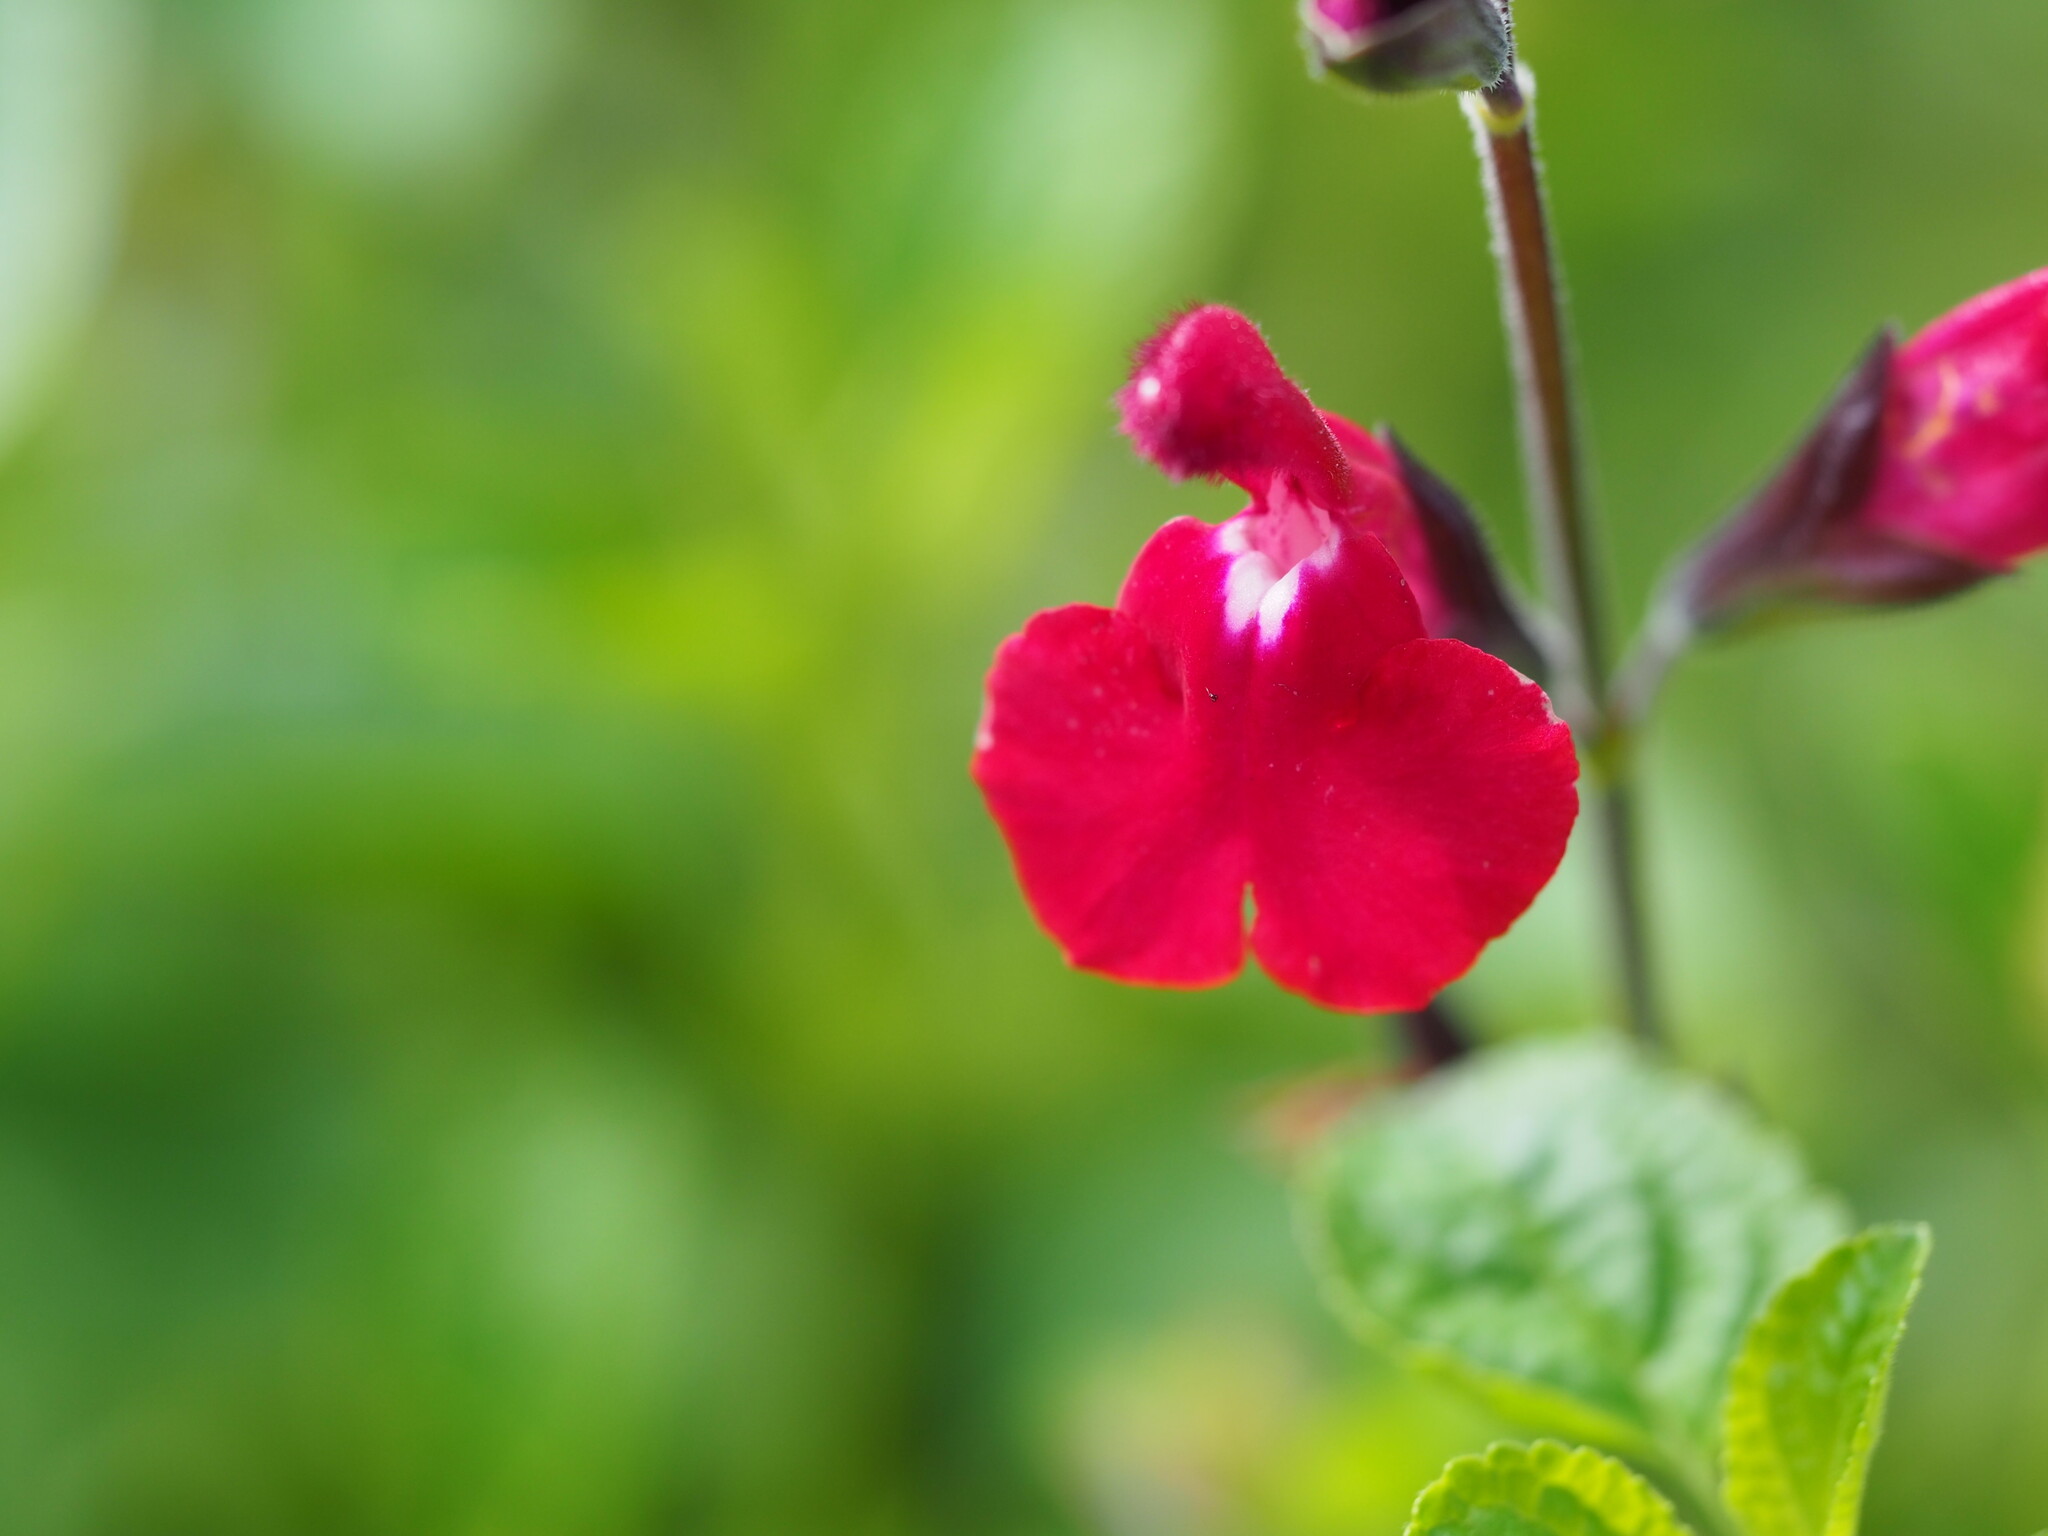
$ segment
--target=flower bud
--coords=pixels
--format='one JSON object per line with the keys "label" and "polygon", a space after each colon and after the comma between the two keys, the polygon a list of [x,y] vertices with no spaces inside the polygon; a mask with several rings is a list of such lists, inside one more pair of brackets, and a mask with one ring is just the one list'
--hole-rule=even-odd
{"label": "flower bud", "polygon": [[1980,297],[1938,321],[1901,348],[1886,333],[1874,344],[1800,448],[1749,505],[1710,536],[1679,572],[1675,592],[1692,630],[1719,629],[1761,610],[1802,603],[1892,607],[1951,595],[2008,570],[2019,559],[2048,547],[2048,272],[2041,271]]}
{"label": "flower bud", "polygon": [[1897,606],[1926,601],[1967,589],[1993,574],[1991,569],[1870,526],[1865,517],[1885,453],[1885,406],[1897,359],[1896,343],[1888,331],[1877,338],[1797,450],[1756,496],[1709,537],[1682,566],[1675,583],[1688,629],[1699,634],[1719,630],[1764,612],[1803,605]]}
{"label": "flower bud", "polygon": [[2007,570],[2018,560],[2048,547],[2048,269],[1980,296],[1935,322],[1900,350],[1891,371],[1879,459],[1869,501],[1858,513],[1862,525],[1994,570]]}
{"label": "flower bud", "polygon": [[1394,93],[1442,89],[1479,89],[1495,84],[1508,68],[1513,54],[1505,0],[1301,0],[1306,43],[1314,64],[1371,91]]}

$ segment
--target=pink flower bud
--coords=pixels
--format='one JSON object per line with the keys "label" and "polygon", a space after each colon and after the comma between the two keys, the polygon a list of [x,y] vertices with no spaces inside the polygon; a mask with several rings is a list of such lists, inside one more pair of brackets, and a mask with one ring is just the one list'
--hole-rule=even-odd
{"label": "pink flower bud", "polygon": [[1303,0],[1302,15],[1309,51],[1315,65],[1373,91],[1398,92],[1451,88],[1474,89],[1492,85],[1505,73],[1513,57],[1505,0]]}
{"label": "pink flower bud", "polygon": [[2016,560],[2048,547],[2048,272],[2040,272],[1980,297],[1938,321],[1902,348],[1880,337],[1793,457],[1744,510],[1717,530],[1681,568],[1676,592],[1692,629],[1717,629],[1757,611],[1793,604],[1902,605],[1954,594],[2010,569]]}
{"label": "pink flower bud", "polygon": [[1334,30],[1353,32],[1363,31],[1367,27],[1384,22],[1405,11],[1413,9],[1426,0],[1311,0],[1312,7],[1324,23]]}
{"label": "pink flower bud", "polygon": [[1864,525],[1998,571],[2048,546],[2048,269],[1979,297],[1929,327],[1897,353],[1885,405],[1882,449],[1874,487],[1858,518]]}

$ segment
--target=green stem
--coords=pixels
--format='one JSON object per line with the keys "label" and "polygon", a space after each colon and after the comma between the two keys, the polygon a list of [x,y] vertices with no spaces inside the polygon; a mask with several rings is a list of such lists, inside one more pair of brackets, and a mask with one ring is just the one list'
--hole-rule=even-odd
{"label": "green stem", "polygon": [[1512,69],[1496,86],[1465,98],[1480,147],[1515,375],[1531,513],[1546,591],[1565,623],[1560,653],[1554,660],[1559,702],[1575,727],[1590,774],[1602,854],[1602,884],[1628,1025],[1642,1040],[1657,1041],[1662,1033],[1646,920],[1632,784],[1632,737],[1612,711],[1608,688],[1609,656],[1590,533],[1581,430],[1571,378],[1560,282],[1533,133],[1533,78]]}

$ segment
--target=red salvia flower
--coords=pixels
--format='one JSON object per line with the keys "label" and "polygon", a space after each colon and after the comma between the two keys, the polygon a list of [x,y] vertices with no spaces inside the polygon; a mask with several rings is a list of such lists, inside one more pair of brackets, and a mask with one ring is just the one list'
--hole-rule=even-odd
{"label": "red salvia flower", "polygon": [[1419,1007],[1460,974],[1527,906],[1557,868],[1575,818],[1577,766],[1570,735],[1536,685],[1496,658],[1455,640],[1428,637],[1426,613],[1448,621],[1413,504],[1387,450],[1369,433],[1313,409],[1242,315],[1208,307],[1178,318],[1143,348],[1119,404],[1136,447],[1172,476],[1231,479],[1251,494],[1252,506],[1218,527],[1187,517],[1166,524],[1140,552],[1114,609],[1077,605],[1042,613],[1000,647],[990,678],[972,771],[1009,843],[1028,902],[1074,964],[1129,981],[1178,986],[1217,985],[1243,966],[1247,888],[1257,909],[1249,944],[1277,981],[1328,1006],[1368,1012]]}
{"label": "red salvia flower", "polygon": [[1881,336],[1794,456],[1742,512],[1711,535],[1680,571],[1678,592],[1688,624],[1708,630],[1787,602],[1890,606],[1946,596],[1975,586],[2048,546],[2048,270],[1985,294],[1934,323],[1902,348]]}

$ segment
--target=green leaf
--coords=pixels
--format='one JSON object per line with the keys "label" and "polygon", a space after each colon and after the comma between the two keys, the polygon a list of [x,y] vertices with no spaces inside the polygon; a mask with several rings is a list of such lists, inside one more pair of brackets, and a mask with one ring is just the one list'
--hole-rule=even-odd
{"label": "green leaf", "polygon": [[1529,1446],[1498,1444],[1482,1455],[1454,1460],[1440,1479],[1418,1497],[1406,1536],[1678,1536],[1687,1531],[1669,1502],[1624,1465],[1589,1449],[1572,1449],[1552,1441]]}
{"label": "green leaf", "polygon": [[1585,1039],[1498,1049],[1377,1103],[1336,1131],[1302,1169],[1299,1210],[1303,1238],[1334,1305],[1353,1327],[1415,1368],[1454,1379],[1506,1415],[1540,1430],[1667,1462],[1698,1483],[1708,1478],[1728,1366],[1764,1298],[1848,1230],[1837,1202],[1814,1188],[1790,1148],[1717,1091],[1651,1063],[1616,1041]]}
{"label": "green leaf", "polygon": [[1855,1536],[1871,1456],[1879,1436],[1893,1362],[1932,1244],[1924,1226],[1891,1226],[1872,1229],[1832,1249],[1812,1269],[1783,1285],[1753,1326],[1733,1369],[1725,1411],[1725,1500],[1754,1536]]}

